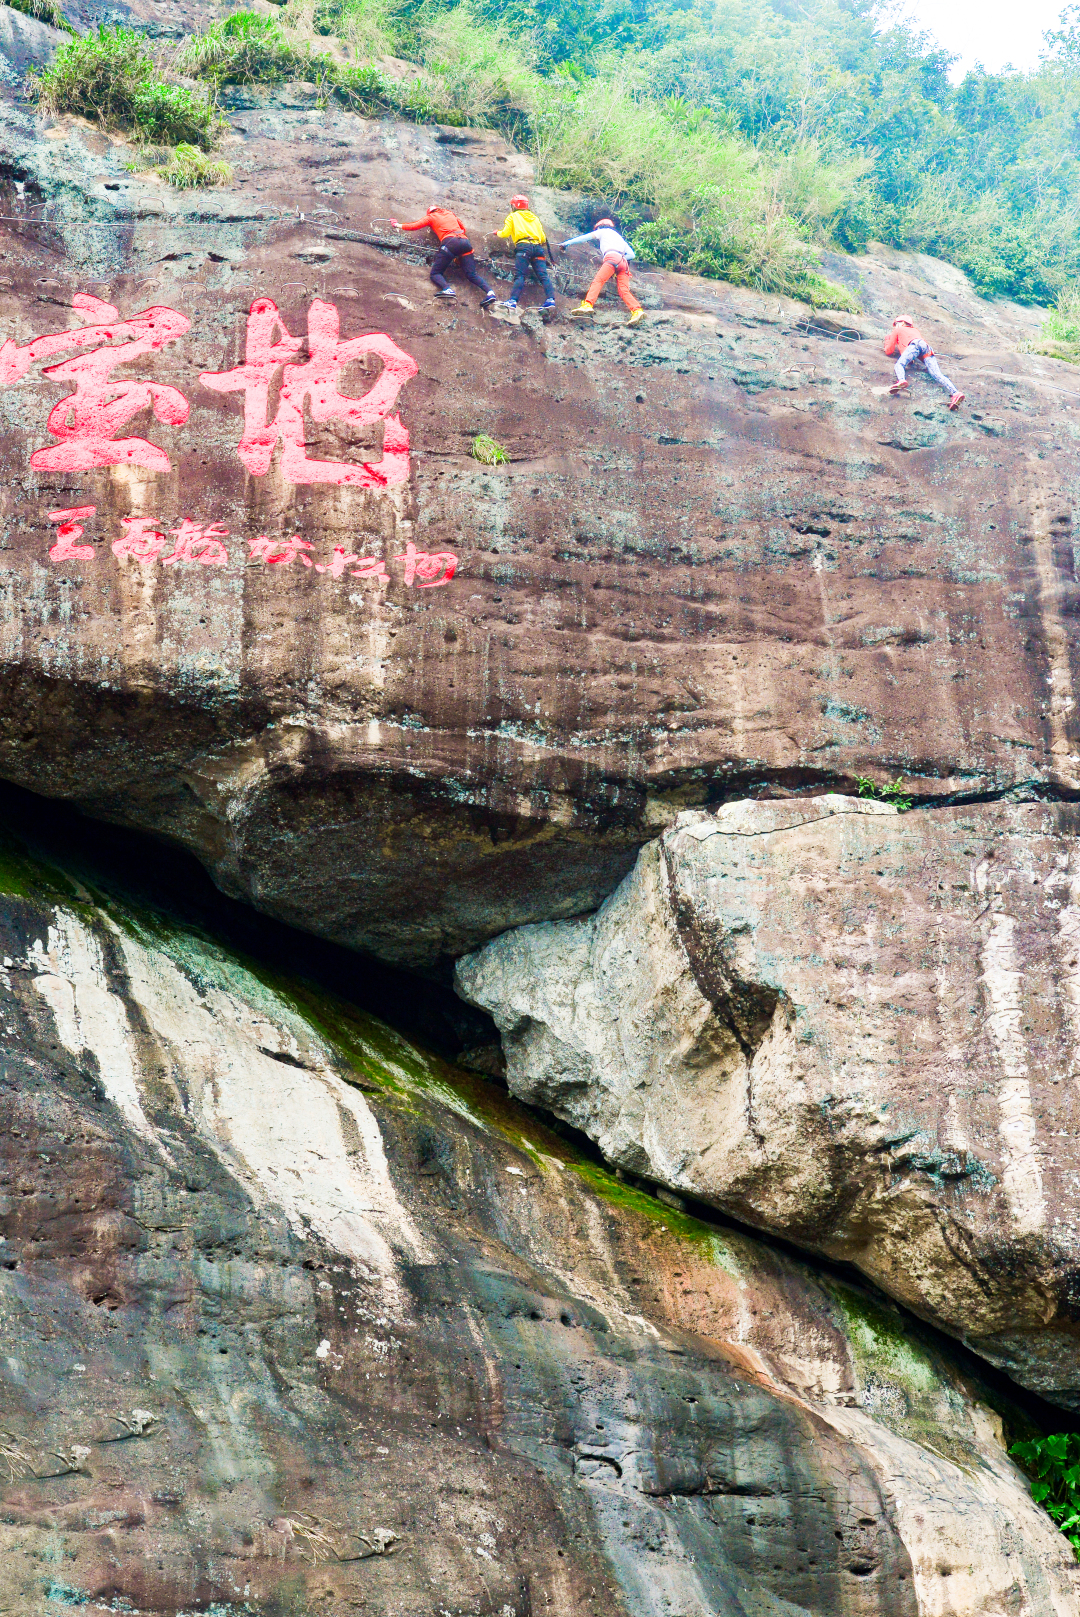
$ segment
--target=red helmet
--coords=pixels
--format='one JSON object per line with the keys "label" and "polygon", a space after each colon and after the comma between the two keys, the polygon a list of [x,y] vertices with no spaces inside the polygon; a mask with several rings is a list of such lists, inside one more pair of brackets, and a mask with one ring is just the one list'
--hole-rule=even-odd
{"label": "red helmet", "polygon": [[510,199],[510,205],[512,209],[528,209],[529,203],[527,196],[517,195]]}
{"label": "red helmet", "polygon": [[593,228],[595,229],[603,227],[615,228],[613,220],[605,217],[597,220]]}

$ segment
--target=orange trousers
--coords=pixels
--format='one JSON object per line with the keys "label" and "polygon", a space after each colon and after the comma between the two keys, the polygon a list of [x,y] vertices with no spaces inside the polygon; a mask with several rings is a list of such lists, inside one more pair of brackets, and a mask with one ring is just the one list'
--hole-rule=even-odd
{"label": "orange trousers", "polygon": [[605,255],[601,265],[582,301],[594,306],[605,284],[614,275],[616,279],[617,293],[628,309],[632,311],[642,307],[630,290],[630,273],[626,258],[620,253],[611,252]]}

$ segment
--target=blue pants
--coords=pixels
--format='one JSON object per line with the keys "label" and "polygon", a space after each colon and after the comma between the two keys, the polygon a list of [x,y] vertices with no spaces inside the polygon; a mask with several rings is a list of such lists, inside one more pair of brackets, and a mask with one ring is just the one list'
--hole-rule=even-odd
{"label": "blue pants", "polygon": [[903,350],[895,364],[895,374],[898,382],[906,382],[906,367],[921,360],[926,370],[932,379],[952,396],[958,391],[950,379],[943,374],[934,355],[929,352],[928,345],[924,342],[912,342]]}
{"label": "blue pants", "polygon": [[547,299],[554,301],[555,291],[547,265],[547,248],[543,244],[521,243],[515,248],[515,275],[508,301],[516,302],[522,295],[527,276],[531,268],[533,278],[541,284]]}

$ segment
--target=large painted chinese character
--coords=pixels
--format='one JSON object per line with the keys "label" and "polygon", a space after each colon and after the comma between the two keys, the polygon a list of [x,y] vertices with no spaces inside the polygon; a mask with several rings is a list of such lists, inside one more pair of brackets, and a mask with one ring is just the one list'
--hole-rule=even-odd
{"label": "large painted chinese character", "polygon": [[[34,362],[70,348],[93,348],[91,352],[45,368],[44,376],[73,383],[75,390],[55,405],[47,418],[48,431],[61,441],[54,446],[36,449],[29,463],[40,470],[75,472],[102,466],[137,464],[153,471],[169,471],[170,460],[165,450],[141,437],[118,438],[114,435],[134,416],[149,406],[160,423],[183,425],[189,414],[188,400],[176,388],[155,382],[116,380],[109,375],[116,367],[157,351],[189,330],[190,320],[173,309],[160,306],[147,308],[124,321],[116,308],[91,295],[79,293],[73,299],[73,310],[89,325],[38,337],[21,347],[9,339],[0,348],[0,385],[11,384],[26,374]],[[123,337],[116,347],[104,346]]]}
{"label": "large painted chinese character", "polygon": [[[405,382],[418,373],[417,363],[382,333],[341,340],[340,336],[337,307],[315,298],[308,309],[307,361],[294,360],[305,339],[290,335],[274,302],[266,296],[254,300],[248,316],[245,363],[227,372],[201,374],[201,383],[216,392],[244,392],[244,431],[238,447],[239,457],[251,475],[267,474],[278,439],[282,444],[281,469],[284,477],[295,484],[319,483],[384,488],[408,480],[409,435],[398,415],[390,413]],[[383,455],[377,464],[312,460],[307,457],[304,433],[305,400],[315,422],[341,421],[359,428],[384,420]],[[336,386],[343,366],[370,352],[383,360],[382,371],[372,388],[360,398],[345,397]],[[268,420],[270,387],[282,366],[278,407],[272,421]]]}

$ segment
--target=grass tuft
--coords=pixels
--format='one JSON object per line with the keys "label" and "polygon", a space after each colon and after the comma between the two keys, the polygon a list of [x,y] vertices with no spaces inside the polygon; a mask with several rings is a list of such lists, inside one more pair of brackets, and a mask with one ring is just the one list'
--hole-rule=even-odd
{"label": "grass tuft", "polygon": [[95,120],[105,129],[131,134],[143,144],[191,145],[209,151],[219,120],[210,99],[187,87],[169,82],[157,67],[143,40],[131,29],[101,26],[95,32],[61,45],[52,63],[27,81],[42,108],[54,114],[76,114]]}
{"label": "grass tuft", "polygon": [[153,169],[159,177],[175,187],[182,189],[213,187],[232,183],[234,176],[232,165],[223,160],[217,160],[201,151],[196,146],[182,143],[176,147],[168,162]]}
{"label": "grass tuft", "polygon": [[74,35],[76,31],[55,0],[4,0],[10,8],[45,24]]}
{"label": "grass tuft", "polygon": [[1043,322],[1038,341],[1030,345],[1031,351],[1080,365],[1080,285],[1072,283],[1059,293],[1055,309],[1049,312]]}
{"label": "grass tuft", "polygon": [[478,434],[471,445],[471,455],[482,464],[492,466],[499,464],[508,463],[508,457],[503,447],[490,437],[484,434]]}
{"label": "grass tuft", "polygon": [[214,23],[202,33],[187,40],[177,55],[176,66],[180,72],[218,86],[230,85],[279,84],[292,80],[324,77],[331,63],[329,58],[314,56],[307,45],[298,45],[288,37],[278,18],[239,10]]}

